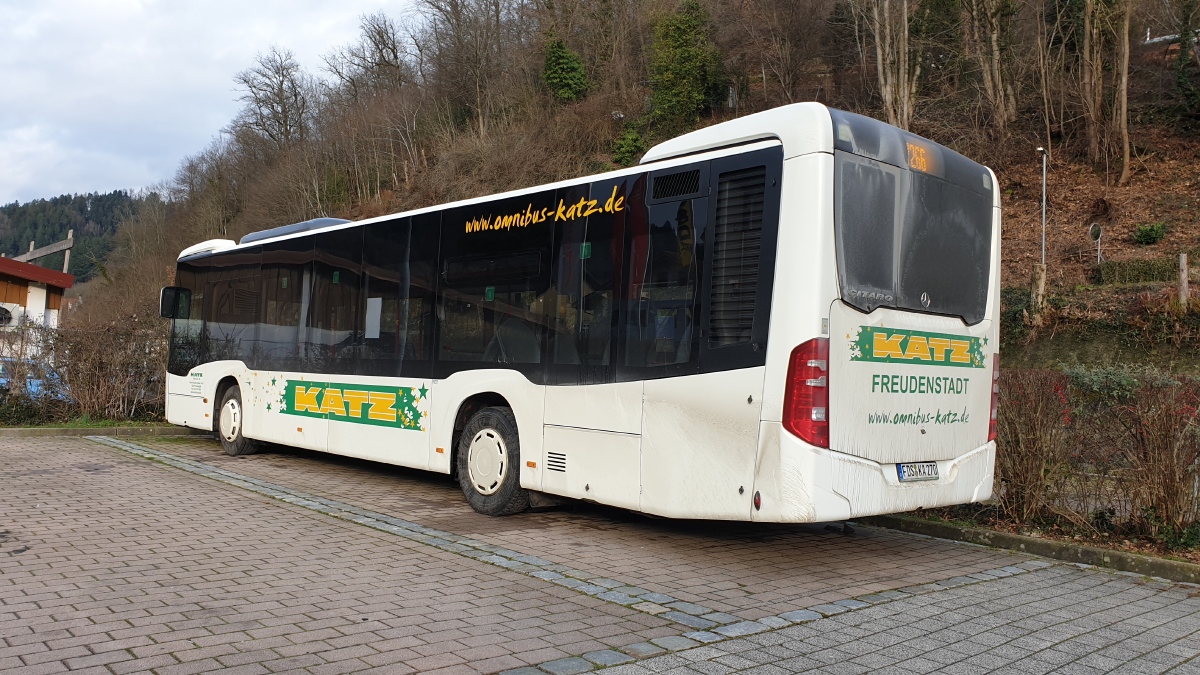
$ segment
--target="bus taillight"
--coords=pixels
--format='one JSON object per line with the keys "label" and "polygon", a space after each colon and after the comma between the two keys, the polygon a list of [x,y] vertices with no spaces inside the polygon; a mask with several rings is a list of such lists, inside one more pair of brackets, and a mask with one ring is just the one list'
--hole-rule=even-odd
{"label": "bus taillight", "polygon": [[828,372],[829,338],[814,338],[796,347],[791,354],[785,390],[783,421],[785,429],[812,445],[824,448],[829,447]]}
{"label": "bus taillight", "polygon": [[991,398],[990,419],[988,437],[988,441],[995,441],[997,436],[998,422],[999,392],[1000,392],[999,379],[999,354],[993,355],[993,372]]}

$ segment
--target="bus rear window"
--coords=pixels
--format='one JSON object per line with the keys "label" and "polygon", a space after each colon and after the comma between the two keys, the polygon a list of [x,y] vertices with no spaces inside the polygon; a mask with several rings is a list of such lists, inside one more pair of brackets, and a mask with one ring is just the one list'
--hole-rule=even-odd
{"label": "bus rear window", "polygon": [[933,145],[919,158],[926,167],[933,160],[945,178],[926,171],[898,165],[839,149],[835,151],[835,225],[839,278],[843,301],[867,313],[882,306],[959,317],[972,326],[985,316],[991,262],[992,210],[990,179],[985,168]]}

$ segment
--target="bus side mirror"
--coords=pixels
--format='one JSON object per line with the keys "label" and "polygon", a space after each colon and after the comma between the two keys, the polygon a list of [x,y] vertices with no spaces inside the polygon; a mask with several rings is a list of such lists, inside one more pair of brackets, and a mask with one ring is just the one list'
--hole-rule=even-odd
{"label": "bus side mirror", "polygon": [[160,293],[160,316],[164,318],[187,318],[190,314],[190,298],[191,294],[189,290],[181,287],[163,287]]}

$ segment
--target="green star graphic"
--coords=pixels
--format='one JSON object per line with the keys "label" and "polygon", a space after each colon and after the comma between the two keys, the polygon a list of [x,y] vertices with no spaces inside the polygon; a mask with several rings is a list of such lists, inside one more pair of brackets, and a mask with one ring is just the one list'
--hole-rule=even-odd
{"label": "green star graphic", "polygon": [[276,378],[273,377],[270,383],[272,387],[276,386]]}
{"label": "green star graphic", "polygon": [[419,391],[421,399],[425,399],[427,395],[428,391],[428,390],[423,383],[422,386]]}
{"label": "green star graphic", "polygon": [[272,408],[272,404],[268,403],[266,406],[266,411],[270,412]]}

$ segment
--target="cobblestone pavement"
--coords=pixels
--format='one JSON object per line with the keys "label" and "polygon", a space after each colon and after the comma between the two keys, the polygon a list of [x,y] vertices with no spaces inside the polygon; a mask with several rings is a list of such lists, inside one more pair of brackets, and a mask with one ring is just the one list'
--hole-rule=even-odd
{"label": "cobblestone pavement", "polygon": [[1200,665],[1193,660],[1200,652],[1200,603],[1192,589],[1122,575],[1083,570],[1070,566],[1054,566],[1023,575],[919,595],[774,631],[704,646],[694,646],[625,666],[604,669],[605,675],[644,675],[661,672],[716,675],[735,672],[772,673],[824,672],[837,673],[1058,673],[1083,675],[1097,673],[1200,673]]}
{"label": "cobblestone pavement", "polygon": [[589,505],[494,520],[472,513],[448,478],[290,449],[229,459],[212,440],[139,439],[135,442],[59,438],[0,442],[0,672],[191,673],[226,669],[235,672],[517,672],[565,675],[612,664],[631,673],[831,670],[860,673],[890,667],[916,672],[1048,671],[1058,667],[1153,672],[1189,668],[1199,646],[1200,602],[1188,596],[1196,589],[1048,563],[1012,554],[864,527],[851,537],[824,528],[660,521]]}
{"label": "cobblestone pavement", "polygon": [[980,548],[946,544],[891,531],[863,528],[851,539],[825,530],[825,526],[781,526],[659,520],[617,510],[581,504],[561,511],[527,514],[513,518],[492,518],[472,512],[450,477],[288,448],[247,457],[227,457],[215,441],[188,439],[139,439],[137,443],[254,477],[384,513],[573,566],[601,577],[608,577],[751,620],[855,596],[929,582],[1003,566],[1025,558]]}

